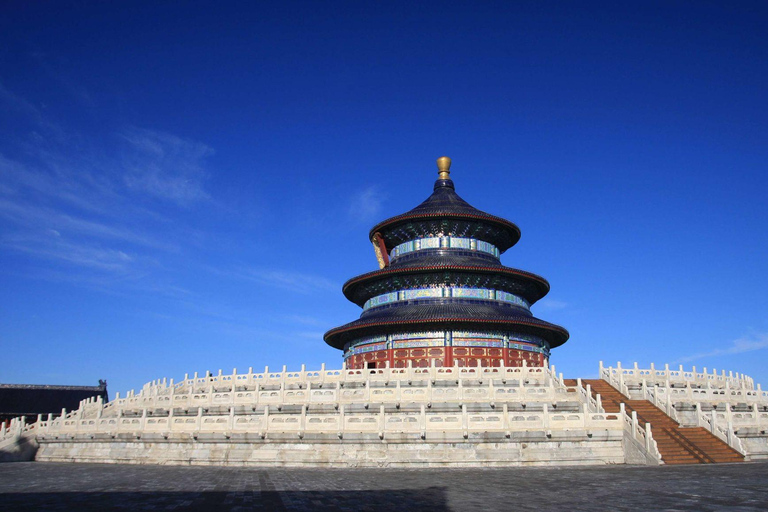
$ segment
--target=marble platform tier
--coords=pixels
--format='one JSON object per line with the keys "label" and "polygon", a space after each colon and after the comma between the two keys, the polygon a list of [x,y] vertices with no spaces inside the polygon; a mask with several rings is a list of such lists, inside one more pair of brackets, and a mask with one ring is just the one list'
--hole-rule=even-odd
{"label": "marble platform tier", "polygon": [[599,400],[585,386],[566,386],[553,367],[517,367],[483,368],[387,368],[368,370],[268,371],[188,377],[178,382],[163,380],[148,383],[142,389],[104,404],[99,400],[85,400],[78,409],[24,426],[17,422],[15,432],[4,432],[5,439],[31,437],[40,445],[35,459],[46,461],[344,467],[353,466],[479,466],[613,464],[631,463],[659,464],[660,459],[650,427],[641,428],[636,419],[623,412],[606,414]]}

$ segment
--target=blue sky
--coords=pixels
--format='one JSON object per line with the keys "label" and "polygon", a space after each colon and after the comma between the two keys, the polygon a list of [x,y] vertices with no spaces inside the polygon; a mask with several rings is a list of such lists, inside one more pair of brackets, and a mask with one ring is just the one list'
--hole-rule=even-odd
{"label": "blue sky", "polygon": [[768,10],[763,2],[556,3],[550,2],[380,3],[10,2],[0,6],[0,344],[3,356],[0,382],[90,384],[106,377],[112,396],[154,379],[217,369],[341,365],[341,354],[321,341],[324,331],[357,318],[361,311],[340,293],[344,280],[378,267],[366,234],[374,223],[414,207],[431,193],[437,156],[450,155],[457,192],[475,207],[512,220],[522,229],[522,241],[501,257],[506,265],[538,273],[551,281],[552,292],[532,309],[537,316],[567,327],[572,339],[553,352],[552,361],[569,377],[596,375],[598,360],[713,367],[745,373],[768,385],[768,177],[768,39]]}

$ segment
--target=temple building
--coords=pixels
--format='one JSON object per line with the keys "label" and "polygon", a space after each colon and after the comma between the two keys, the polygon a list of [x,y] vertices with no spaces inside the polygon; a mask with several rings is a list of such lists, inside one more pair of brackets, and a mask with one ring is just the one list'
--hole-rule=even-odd
{"label": "temple building", "polygon": [[412,210],[385,220],[374,226],[369,235],[381,269],[352,278],[343,285],[343,292],[347,299],[364,308],[359,319],[328,331],[323,338],[331,346],[342,350],[346,369],[437,366],[484,367],[519,366],[525,361],[530,367],[548,364],[551,349],[563,345],[570,336],[564,328],[533,317],[530,307],[549,292],[549,282],[536,274],[503,266],[499,257],[520,240],[520,229],[511,222],[476,209],[459,197],[450,174],[451,158],[443,157],[437,160],[438,176],[432,195]]}

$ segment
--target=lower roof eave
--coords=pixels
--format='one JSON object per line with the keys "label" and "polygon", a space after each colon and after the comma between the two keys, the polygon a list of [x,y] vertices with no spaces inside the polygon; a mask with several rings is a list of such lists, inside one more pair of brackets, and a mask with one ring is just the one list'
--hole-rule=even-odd
{"label": "lower roof eave", "polygon": [[351,339],[365,334],[372,329],[387,333],[399,331],[405,328],[411,328],[424,327],[433,329],[440,326],[468,325],[486,328],[492,327],[501,328],[521,327],[530,332],[541,336],[549,342],[551,348],[559,347],[569,339],[569,334],[567,330],[559,326],[551,324],[542,325],[536,322],[528,322],[524,320],[479,320],[475,318],[438,318],[427,320],[399,320],[364,323],[355,322],[327,331],[324,336],[325,343],[342,351],[345,344]]}

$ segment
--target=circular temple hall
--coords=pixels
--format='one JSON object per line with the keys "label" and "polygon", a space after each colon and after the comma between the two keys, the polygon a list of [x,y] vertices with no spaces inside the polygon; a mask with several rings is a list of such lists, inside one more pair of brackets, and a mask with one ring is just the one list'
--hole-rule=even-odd
{"label": "circular temple hall", "polygon": [[359,319],[328,331],[324,337],[326,343],[343,351],[345,367],[350,369],[396,367],[460,366],[466,367],[521,366],[524,361],[529,365],[542,366],[548,362],[551,349],[568,341],[569,334],[565,329],[534,317],[529,308],[549,292],[549,283],[541,276],[501,265],[500,256],[520,240],[520,229],[511,222],[476,209],[457,195],[450,173],[451,160],[445,156],[437,160],[438,176],[432,195],[412,210],[382,221],[371,229],[369,236],[381,269],[352,278],[342,286],[345,297],[363,309]]}

